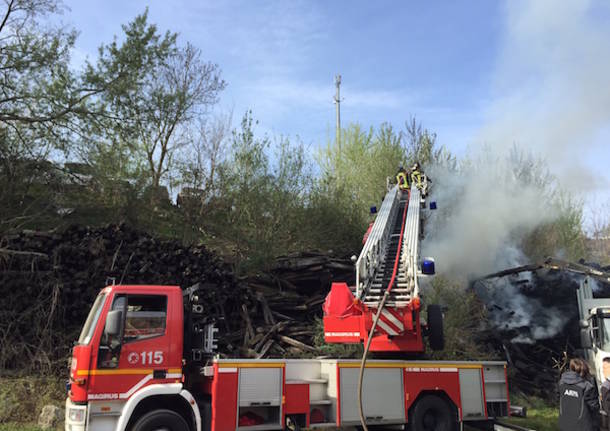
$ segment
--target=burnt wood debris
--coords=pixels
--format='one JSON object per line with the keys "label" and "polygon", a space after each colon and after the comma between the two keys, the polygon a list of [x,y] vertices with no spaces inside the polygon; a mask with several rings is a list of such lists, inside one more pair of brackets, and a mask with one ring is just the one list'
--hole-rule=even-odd
{"label": "burnt wood debris", "polygon": [[557,395],[555,389],[561,370],[570,358],[584,355],[580,350],[579,319],[576,291],[586,275],[592,278],[594,297],[610,297],[610,268],[582,260],[578,263],[564,261],[559,259],[548,258],[539,262],[507,269],[481,278],[472,282],[470,287],[486,308],[487,318],[476,337],[491,348],[503,359],[507,360],[511,386],[514,391],[546,398],[553,398]]}

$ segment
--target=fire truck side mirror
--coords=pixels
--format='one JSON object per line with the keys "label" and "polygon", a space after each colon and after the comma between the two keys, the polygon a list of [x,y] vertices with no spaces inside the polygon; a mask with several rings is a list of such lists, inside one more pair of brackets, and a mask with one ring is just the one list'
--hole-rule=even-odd
{"label": "fire truck side mirror", "polygon": [[122,314],[122,310],[113,310],[108,312],[104,332],[107,335],[113,336],[117,336],[121,334]]}

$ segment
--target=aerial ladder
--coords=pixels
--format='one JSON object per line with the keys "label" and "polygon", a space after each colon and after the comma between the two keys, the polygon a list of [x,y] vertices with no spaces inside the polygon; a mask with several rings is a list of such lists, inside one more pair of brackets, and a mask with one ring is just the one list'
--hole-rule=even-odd
{"label": "aerial ladder", "polygon": [[[439,305],[428,305],[426,323],[420,320],[421,309],[419,277],[434,274],[434,261],[430,257],[420,261],[419,245],[423,211],[426,207],[426,200],[423,195],[426,189],[413,183],[409,191],[401,191],[397,185],[390,186],[374,222],[369,228],[363,248],[355,263],[356,271],[356,284],[350,287],[345,283],[333,283],[324,305],[324,319],[325,341],[329,343],[357,343],[370,344],[370,351],[383,352],[402,352],[423,353],[424,349],[423,335],[429,335],[429,345],[434,349],[443,349],[442,314]],[[436,203],[431,201],[430,208],[436,208]]]}

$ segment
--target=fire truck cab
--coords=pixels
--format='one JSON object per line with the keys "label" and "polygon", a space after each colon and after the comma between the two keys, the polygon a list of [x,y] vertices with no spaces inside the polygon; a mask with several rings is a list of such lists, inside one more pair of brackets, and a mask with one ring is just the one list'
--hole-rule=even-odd
{"label": "fire truck cab", "polygon": [[[286,429],[338,427],[359,424],[356,391],[359,361],[337,359],[220,359],[214,356],[214,328],[207,324],[197,293],[198,286],[182,290],[177,286],[137,286],[115,285],[104,288],[96,299],[73,351],[66,404],[65,431],[150,431],[161,429],[176,431],[282,430]],[[455,430],[464,421],[487,428],[496,417],[506,416],[509,408],[505,362],[457,362],[382,360],[370,360],[364,372],[364,410],[368,425],[407,425],[412,431],[433,430]]]}

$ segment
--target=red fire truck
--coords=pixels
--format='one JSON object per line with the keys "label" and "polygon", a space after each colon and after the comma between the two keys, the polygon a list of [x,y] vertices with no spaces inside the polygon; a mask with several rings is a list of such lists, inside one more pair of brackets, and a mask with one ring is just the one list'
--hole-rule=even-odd
{"label": "red fire truck", "polygon": [[[266,360],[220,359],[215,355],[215,328],[205,315],[198,285],[183,290],[177,286],[148,286],[114,285],[103,288],[94,303],[73,351],[66,409],[65,431],[230,431],[276,430],[308,428],[325,428],[358,425],[409,427],[410,431],[456,431],[462,422],[484,429],[492,429],[494,419],[508,415],[509,401],[505,362],[479,362],[365,359],[361,361],[337,359],[270,359]],[[428,308],[426,324],[420,322],[417,278],[420,274],[415,264],[419,218],[407,217],[406,200],[416,197],[418,191],[402,196],[395,187],[389,191],[380,215],[367,239],[372,245],[363,249],[364,257],[357,263],[358,285],[353,288],[338,284],[333,286],[325,305],[325,337],[328,342],[365,342],[372,350],[410,353],[423,351],[422,334],[427,333],[431,344],[442,344],[442,324],[439,307]],[[411,214],[419,213],[420,204],[419,197],[409,205]],[[379,258],[395,254],[395,262]]]}
{"label": "red fire truck", "polygon": [[[183,431],[274,430],[359,425],[356,390],[360,361],[329,359],[288,359],[266,360],[216,359],[208,356],[213,345],[213,330],[197,324],[197,289],[182,291],[178,286],[138,286],[116,285],[104,288],[96,299],[73,351],[70,375],[69,396],[66,402],[66,431],[150,431],[160,429]],[[505,362],[458,362],[371,360],[365,365],[363,397],[364,411],[368,425],[409,424],[411,431],[434,430],[456,430],[460,421],[479,426],[488,426],[495,418],[506,416],[509,408]]]}

